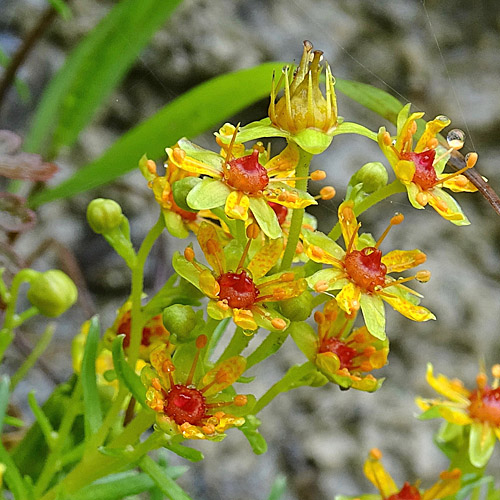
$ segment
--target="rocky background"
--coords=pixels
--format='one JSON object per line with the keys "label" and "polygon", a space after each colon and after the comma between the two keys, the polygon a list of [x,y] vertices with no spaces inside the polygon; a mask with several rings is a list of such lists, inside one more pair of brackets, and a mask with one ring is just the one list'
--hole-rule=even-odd
{"label": "rocky background", "polygon": [[[427,266],[434,276],[428,284],[418,287],[439,321],[416,325],[389,310],[388,334],[391,340],[390,364],[381,371],[387,379],[378,393],[342,392],[332,385],[317,389],[303,388],[282,396],[262,412],[262,432],[269,444],[269,452],[256,458],[241,434],[234,430],[223,443],[195,443],[207,456],[179,481],[196,500],[264,500],[277,474],[284,474],[289,482],[285,500],[324,500],[341,493],[355,495],[374,490],[362,474],[362,464],[369,449],[376,446],[384,452],[385,464],[399,484],[421,478],[423,487],[432,484],[447,463],[431,442],[439,422],[418,422],[414,417],[417,409],[413,401],[417,394],[432,396],[424,380],[426,362],[431,361],[437,371],[461,378],[472,387],[482,359],[487,366],[500,362],[500,268],[499,264],[500,220],[480,194],[457,196],[473,224],[459,229],[429,210],[416,212],[403,197],[394,197],[362,217],[364,228],[379,236],[395,210],[405,213],[405,223],[392,231],[382,248],[419,248],[428,254]],[[218,74],[271,60],[298,61],[305,38],[324,52],[336,76],[377,85],[432,117],[443,113],[468,134],[465,150],[479,152],[478,170],[500,191],[499,163],[500,143],[500,4],[494,0],[457,1],[291,0],[186,0],[143,53],[122,84],[73,148],[57,160],[62,172],[56,182],[104,151],[117,137],[192,86]],[[16,394],[17,404],[22,405],[27,392],[34,388],[40,401],[70,373],[69,344],[79,324],[97,308],[107,325],[128,292],[129,275],[103,240],[91,234],[85,223],[85,208],[90,198],[101,194],[121,202],[138,242],[155,219],[158,211],[140,175],[134,173],[98,191],[40,208],[38,226],[17,241],[17,249],[25,256],[51,237],[75,255],[91,294],[62,319],[47,355]],[[113,1],[74,1],[72,20],[56,19],[19,74],[28,83],[34,99],[24,105],[12,91],[0,115],[0,126],[24,134],[43,88],[69,52],[112,6]],[[329,230],[349,178],[364,162],[383,159],[377,148],[365,138],[338,137],[328,152],[314,159],[314,168],[324,168],[339,195],[316,211],[321,229]],[[10,54],[46,6],[43,0],[0,0],[0,46]],[[269,383],[280,378],[289,366],[304,359],[289,341],[279,353],[258,368],[258,375]],[[148,287],[158,286],[169,272],[169,257],[179,243],[166,238],[154,248],[154,261],[148,272]],[[384,121],[339,95],[340,115],[376,130]],[[8,361],[12,367],[22,360],[41,325],[32,324],[10,352]],[[40,268],[62,265],[69,257],[53,245],[36,264]],[[266,114],[267,100],[233,119],[245,123]],[[491,462],[491,473],[500,478],[499,445]],[[196,140],[206,147],[214,147],[209,134]]]}

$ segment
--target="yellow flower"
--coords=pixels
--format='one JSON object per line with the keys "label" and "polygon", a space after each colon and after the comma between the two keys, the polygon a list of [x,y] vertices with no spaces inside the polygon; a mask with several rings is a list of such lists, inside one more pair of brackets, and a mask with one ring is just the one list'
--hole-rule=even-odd
{"label": "yellow flower", "polygon": [[[364,465],[364,472],[366,476],[379,491],[381,500],[438,500],[454,494],[460,489],[461,481],[460,482],[461,472],[458,468],[451,471],[443,471],[440,475],[440,480],[427,490],[421,491],[416,485],[412,485],[408,482],[404,483],[403,487],[399,489],[390,475],[385,469],[380,460],[383,454],[376,447],[370,451],[369,456]],[[369,498],[373,498],[372,494]]]}
{"label": "yellow flower", "polygon": [[369,333],[381,340],[385,339],[385,314],[383,301],[387,302],[395,309],[406,317],[415,321],[425,321],[436,318],[429,310],[415,303],[418,294],[403,284],[415,278],[425,283],[430,277],[429,271],[420,271],[415,277],[395,279],[387,275],[392,272],[401,272],[422,264],[426,259],[426,255],[417,249],[409,251],[394,250],[384,256],[378,248],[391,227],[402,222],[403,216],[399,214],[393,217],[389,226],[376,243],[367,235],[358,238],[359,225],[354,214],[352,201],[346,201],[339,206],[338,213],[346,250],[322,233],[303,230],[303,237],[306,253],[311,260],[334,266],[319,271],[307,279],[309,286],[317,292],[325,292],[331,290],[340,290],[336,296],[337,304],[349,315],[361,309]]}
{"label": "yellow flower", "polygon": [[434,378],[432,365],[428,363],[426,378],[431,387],[446,398],[446,400],[432,400],[417,398],[416,403],[425,412],[421,415],[422,419],[441,417],[451,424],[462,426],[470,426],[469,443],[469,457],[472,464],[476,467],[485,467],[493,451],[496,439],[500,439],[500,364],[494,365],[492,369],[494,380],[493,384],[489,386],[486,374],[482,371],[477,375],[477,388],[471,391],[466,388],[460,380],[455,379],[451,380],[441,374]]}
{"label": "yellow flower", "polygon": [[[443,217],[456,225],[466,225],[470,223],[455,200],[441,188],[445,187],[455,192],[474,192],[478,189],[461,173],[474,166],[477,160],[477,154],[473,153],[468,156],[466,168],[448,175],[442,173],[451,152],[462,147],[463,141],[458,131],[454,133],[450,132],[453,137],[449,142],[450,148],[446,150],[438,144],[436,136],[444,128],[450,124],[450,120],[444,116],[439,116],[426,124],[425,130],[413,149],[413,137],[417,130],[416,120],[420,119],[425,114],[421,112],[409,114],[410,103],[399,112],[397,135],[394,141],[384,127],[380,128],[378,135],[378,141],[380,148],[391,164],[397,177],[406,187],[411,204],[418,209],[423,209],[428,203]],[[439,155],[436,159],[436,151]]]}
{"label": "yellow flower", "polygon": [[[245,419],[240,415],[248,413],[251,408],[248,396],[242,395],[232,396],[224,391],[236,381],[245,370],[247,360],[240,356],[234,356],[220,363],[206,372],[199,367],[200,351],[206,347],[207,339],[206,335],[200,335],[196,341],[196,351],[183,356],[176,355],[176,360],[183,357],[183,361],[192,360],[189,368],[180,365],[182,361],[174,362],[167,351],[162,346],[152,351],[150,360],[154,370],[147,366],[142,370],[141,377],[147,387],[146,402],[157,414],[157,424],[165,432],[172,435],[180,434],[187,439],[206,439],[219,440],[224,437],[224,431],[231,427],[244,425]],[[237,416],[226,412],[221,408],[230,408]],[[190,346],[183,346],[184,350],[189,350]]]}
{"label": "yellow flower", "polygon": [[301,294],[307,287],[304,279],[298,279],[291,271],[266,276],[267,272],[275,265],[282,253],[283,249],[282,239],[270,240],[255,253],[246,267],[244,263],[252,240],[257,238],[259,234],[258,228],[254,223],[247,228],[248,242],[237,265],[228,266],[229,255],[226,257],[216,230],[210,224],[202,223],[197,236],[200,245],[208,263],[212,266],[213,271],[195,260],[194,251],[189,246],[183,256],[176,254],[173,259],[173,266],[176,272],[203,292],[210,300],[206,310],[213,319],[221,320],[227,317],[232,317],[236,325],[251,332],[260,327],[273,331],[281,331],[288,327],[289,321],[275,310],[266,306],[265,302],[275,302],[295,297]]}
{"label": "yellow flower", "polygon": [[293,187],[296,179],[294,175],[300,152],[295,144],[290,144],[278,155],[271,158],[261,143],[257,143],[251,151],[247,151],[242,145],[235,145],[234,141],[238,129],[226,124],[224,130],[232,129],[232,140],[228,146],[219,140],[222,147],[222,153],[218,154],[201,148],[184,139],[179,140],[179,147],[167,148],[170,162],[179,168],[188,172],[206,177],[189,192],[186,199],[187,205],[196,210],[208,210],[223,207],[227,218],[246,221],[251,213],[264,233],[270,238],[275,239],[281,236],[281,229],[277,217],[267,202],[277,203],[289,208],[303,208],[318,203],[312,196]]}

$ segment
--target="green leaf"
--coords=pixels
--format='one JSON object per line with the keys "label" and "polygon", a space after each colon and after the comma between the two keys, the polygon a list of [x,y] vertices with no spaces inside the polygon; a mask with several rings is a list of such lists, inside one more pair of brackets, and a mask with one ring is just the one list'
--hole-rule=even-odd
{"label": "green leaf", "polygon": [[225,184],[219,180],[215,180],[210,178],[205,178],[200,182],[191,190],[186,198],[186,202],[192,209],[199,210],[210,209],[224,206],[227,198],[231,192],[231,189]]}
{"label": "green leaf", "polygon": [[168,444],[168,443],[163,446],[170,451],[181,457],[186,459],[192,462],[197,462],[203,460],[204,457],[202,453],[198,450],[184,446],[180,444]]}
{"label": "green leaf", "polygon": [[133,396],[145,409],[149,409],[146,403],[146,389],[140,378],[129,365],[125,359],[123,349],[123,341],[126,335],[119,335],[113,340],[112,349],[112,354],[114,366],[117,377],[130,391]]}
{"label": "green leaf", "polygon": [[165,146],[172,145],[182,136],[193,137],[209,129],[235,113],[264,97],[269,93],[272,71],[280,71],[282,64],[276,63],[266,63],[253,68],[242,70],[217,77],[197,86],[168,104],[151,118],[131,130],[117,141],[98,159],[82,168],[69,179],[53,189],[43,191],[29,200],[34,207],[50,201],[71,196],[105,184],[136,168],[138,161],[146,151],[149,158],[158,158],[164,155]]}
{"label": "green leaf", "polygon": [[72,13],[70,7],[63,1],[65,0],[48,0],[51,5],[64,20],[68,20],[72,18]]}
{"label": "green leaf", "polygon": [[135,0],[122,0],[109,13],[78,45],[69,56],[63,66],[52,80],[44,93],[24,146],[28,152],[38,152],[55,156],[62,146],[67,146],[73,143],[82,129],[88,124],[101,104],[107,99],[113,90],[117,86],[141,51],[147,44],[152,36],[182,0],[143,0],[139,2]]}
{"label": "green leaf", "polygon": [[356,123],[350,122],[343,122],[333,131],[333,136],[350,133],[364,136],[373,140],[377,142],[377,133],[372,131],[361,125]]}
{"label": "green leaf", "polygon": [[49,447],[52,448],[54,442],[57,435],[54,431],[52,425],[42,409],[38,404],[36,400],[34,395],[34,391],[31,391],[28,395],[28,403],[38,423],[46,441]]}
{"label": "green leaf", "polygon": [[286,476],[282,475],[278,475],[275,480],[272,487],[270,494],[267,500],[280,500],[284,494],[286,490],[287,483]]}
{"label": "green leaf", "polygon": [[258,427],[260,426],[261,422],[258,418],[253,415],[247,415],[245,418],[245,423],[238,428],[246,437],[254,453],[258,455],[265,453],[267,450],[267,444],[264,438],[258,431]]}
{"label": "green leaf", "polygon": [[361,293],[360,303],[367,330],[375,337],[380,340],[385,340],[386,336],[385,329],[385,315],[384,304],[381,298],[376,295],[369,295],[365,293]]}
{"label": "green leaf", "polygon": [[365,107],[375,112],[395,125],[397,119],[397,115],[403,106],[397,99],[385,91],[373,86],[366,84],[349,80],[340,79],[336,79],[335,90],[339,91],[348,97]]}
{"label": "green leaf", "polygon": [[255,197],[250,197],[250,208],[259,226],[262,230],[269,238],[274,239],[278,238],[283,234],[276,215],[274,211],[264,199]]}
{"label": "green leaf", "polygon": [[161,491],[171,500],[191,500],[191,497],[185,493],[183,489],[171,478],[166,474],[164,469],[148,456],[144,456],[139,463],[139,467],[147,474],[148,474]]}
{"label": "green leaf", "polygon": [[96,361],[100,334],[99,329],[99,322],[96,315],[91,319],[82,362],[81,375],[83,393],[84,409],[84,421],[85,435],[88,440],[102,424],[102,414],[99,395],[97,386],[96,367]]}
{"label": "green leaf", "polygon": [[481,422],[475,422],[471,424],[469,443],[469,458],[472,465],[478,468],[481,468],[486,466],[493,452],[496,440],[496,436],[494,430],[490,425],[484,424]]}

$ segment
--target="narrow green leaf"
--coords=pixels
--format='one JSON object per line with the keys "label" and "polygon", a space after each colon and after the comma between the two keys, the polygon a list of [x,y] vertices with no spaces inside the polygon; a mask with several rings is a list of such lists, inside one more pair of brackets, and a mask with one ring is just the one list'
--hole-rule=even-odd
{"label": "narrow green leaf", "polygon": [[383,90],[373,86],[355,81],[340,79],[336,79],[335,89],[339,91],[348,97],[365,107],[375,112],[395,125],[397,119],[397,115],[403,106],[395,97]]}
{"label": "narrow green leaf", "polygon": [[38,423],[48,445],[51,448],[54,442],[56,435],[52,426],[49,420],[37,402],[33,390],[28,395],[28,403]]}
{"label": "narrow green leaf", "polygon": [[158,487],[169,500],[191,500],[191,497],[185,493],[183,489],[171,478],[166,474],[164,469],[148,456],[143,457],[139,463],[139,467],[147,474],[151,477]]}
{"label": "narrow green leaf", "polygon": [[143,0],[139,2],[135,0],[121,0],[108,14],[79,44],[70,55],[61,69],[52,80],[44,93],[25,143],[26,150],[55,156],[62,146],[72,144],[80,132],[89,122],[102,102],[106,99],[121,80],[136,58],[155,32],[179,4],[181,0]]}
{"label": "narrow green leaf", "polygon": [[146,388],[142,383],[140,378],[130,367],[125,359],[123,349],[123,343],[124,335],[119,335],[114,340],[112,346],[112,353],[114,366],[116,374],[121,383],[123,383],[130,391],[133,396],[144,408],[149,409],[145,401],[146,395]]}
{"label": "narrow green leaf", "polygon": [[203,460],[204,457],[202,453],[196,449],[187,447],[180,444],[167,444],[163,445],[170,451],[181,457],[186,459],[192,462],[197,462]]}
{"label": "narrow green leaf", "polygon": [[267,500],[280,500],[284,494],[286,490],[287,483],[286,476],[282,475],[278,475],[275,480],[272,487],[270,494]]}
{"label": "narrow green leaf", "polygon": [[30,200],[31,205],[36,206],[54,200],[71,196],[101,186],[136,168],[139,160],[145,152],[149,158],[159,158],[163,156],[165,147],[173,144],[182,136],[193,137],[213,127],[225,119],[268,95],[272,73],[281,69],[283,63],[266,63],[250,69],[242,70],[217,77],[197,86],[168,104],[152,117],[131,130],[114,143],[101,157],[77,171],[72,177],[55,188],[41,192]]}
{"label": "narrow green leaf", "polygon": [[267,444],[265,438],[259,433],[258,428],[262,422],[258,418],[253,415],[247,415],[245,418],[245,423],[238,428],[246,437],[254,453],[258,455],[265,453],[267,450]]}
{"label": "narrow green leaf", "polygon": [[81,376],[83,393],[84,409],[84,421],[85,435],[87,439],[95,433],[102,423],[102,413],[97,385],[96,368],[96,362],[100,332],[99,331],[99,322],[96,315],[91,319],[82,362]]}
{"label": "narrow green leaf", "polygon": [[10,378],[6,375],[2,375],[0,378],[0,435],[3,427],[3,422],[6,414],[9,400],[10,388]]}
{"label": "narrow green leaf", "polygon": [[66,4],[64,0],[48,0],[51,5],[64,20],[68,20],[72,18],[72,13],[70,7]]}

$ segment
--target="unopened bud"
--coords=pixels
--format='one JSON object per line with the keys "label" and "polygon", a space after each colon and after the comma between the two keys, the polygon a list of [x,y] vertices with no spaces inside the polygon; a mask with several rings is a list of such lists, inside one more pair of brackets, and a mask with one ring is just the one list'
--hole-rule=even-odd
{"label": "unopened bud", "polygon": [[120,226],[121,223],[124,217],[120,205],[112,199],[97,198],[90,202],[87,208],[87,219],[90,226],[95,233],[100,234],[105,234]]}
{"label": "unopened bud", "polygon": [[280,302],[279,307],[282,314],[292,321],[305,321],[311,314],[313,307],[313,298],[311,292],[306,291],[297,297],[291,298]]}
{"label": "unopened bud", "polygon": [[363,183],[363,190],[367,193],[373,193],[387,184],[388,180],[388,174],[386,169],[382,163],[378,162],[370,162],[361,167],[354,175],[350,183],[351,184]]}
{"label": "unopened bud", "polygon": [[192,308],[187,305],[175,304],[168,307],[163,311],[163,323],[165,327],[171,334],[176,335],[178,340],[187,340],[197,323],[196,315]]}
{"label": "unopened bud", "polygon": [[62,314],[76,302],[78,294],[76,286],[71,279],[63,272],[59,270],[49,270],[41,274],[31,282],[31,285],[27,293],[27,297],[31,304],[39,309],[40,313],[49,317],[56,317]]}
{"label": "unopened bud", "polygon": [[174,200],[178,207],[184,210],[191,212],[197,212],[194,210],[187,204],[186,199],[189,193],[201,180],[200,178],[192,176],[188,176],[173,183],[171,187]]}

